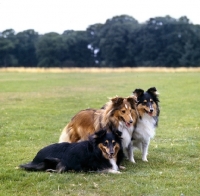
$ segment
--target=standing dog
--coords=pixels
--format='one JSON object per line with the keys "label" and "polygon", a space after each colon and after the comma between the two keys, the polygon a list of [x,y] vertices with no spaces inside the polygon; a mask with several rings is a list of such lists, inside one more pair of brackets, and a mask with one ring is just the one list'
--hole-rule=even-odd
{"label": "standing dog", "polygon": [[88,141],[84,141],[76,143],[65,143],[67,142],[53,144],[43,148],[37,154],[31,163],[20,165],[20,167],[30,171],[53,171],[61,173],[61,172],[70,171],[70,170],[79,172],[82,171],[96,171],[114,173],[119,173],[119,164],[121,163],[123,156],[123,152],[121,148],[121,133],[117,130],[103,129],[93,134],[95,135],[90,136]]}
{"label": "standing dog", "polygon": [[119,97],[114,97],[107,103],[105,105],[102,109],[89,109],[83,110],[76,114],[67,125],[62,132],[58,142],[77,142],[87,140],[91,134],[98,130],[107,126],[112,126],[118,130],[122,133],[122,146],[125,152],[129,159],[129,160],[133,160],[133,156],[132,149],[132,143],[131,139],[137,120],[136,102],[134,97],[129,97],[125,98]]}
{"label": "standing dog", "polygon": [[[133,93],[133,95],[137,97],[137,101],[138,101],[137,105],[137,109],[139,114],[139,119],[138,119],[135,131],[133,133],[133,148],[137,147],[138,148],[142,151],[142,160],[145,161],[149,161],[147,160],[148,148],[150,143],[150,139],[154,137],[155,133],[155,129],[158,123],[158,119],[160,111],[158,102],[159,102],[157,89],[155,87],[151,87],[153,88],[149,88],[145,93],[143,89],[136,89]],[[134,154],[133,157],[132,162],[135,163],[134,156]],[[133,155],[133,151],[131,152]]]}

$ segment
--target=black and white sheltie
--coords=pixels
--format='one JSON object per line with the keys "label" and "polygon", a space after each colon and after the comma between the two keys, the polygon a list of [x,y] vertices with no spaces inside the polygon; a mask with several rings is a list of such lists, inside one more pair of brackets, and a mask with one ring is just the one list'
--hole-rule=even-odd
{"label": "black and white sheltie", "polygon": [[[134,152],[134,148],[138,148],[141,150],[142,154],[142,160],[147,162],[148,148],[150,143],[150,139],[154,137],[155,133],[155,129],[158,124],[158,119],[160,111],[158,102],[159,102],[157,89],[155,87],[151,87],[145,92],[141,89],[135,89],[133,93],[133,95],[137,97],[137,108],[139,116],[136,126],[136,128],[133,133],[133,144],[132,153]],[[133,154],[133,159],[131,160],[134,164],[135,163],[134,156]]]}
{"label": "black and white sheltie", "polygon": [[112,128],[106,128],[96,132],[90,136],[88,141],[83,141],[76,143],[69,143],[65,142],[61,143],[56,143],[43,148],[38,152],[33,160],[29,163],[20,165],[20,167],[26,170],[33,171],[52,171],[62,173],[60,172],[73,171],[78,171],[76,172],[85,171],[96,171],[114,173],[119,173],[119,167],[121,162],[123,158],[123,151],[121,145],[121,133],[117,130],[112,130]]}

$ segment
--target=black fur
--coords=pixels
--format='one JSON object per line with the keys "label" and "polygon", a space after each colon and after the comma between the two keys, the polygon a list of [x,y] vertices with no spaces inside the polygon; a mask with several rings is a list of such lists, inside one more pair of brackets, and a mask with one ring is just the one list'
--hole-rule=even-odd
{"label": "black fur", "polygon": [[77,143],[69,143],[65,142],[61,143],[56,143],[43,148],[37,154],[31,163],[20,165],[20,167],[26,170],[33,171],[46,171],[65,172],[70,170],[79,172],[82,171],[99,171],[108,169],[112,169],[112,166],[109,160],[103,156],[102,152],[98,146],[101,143],[105,145],[106,140],[113,143],[113,141],[119,144],[120,148],[116,158],[116,163],[118,168],[123,158],[123,152],[121,146],[121,132],[116,130],[112,131],[105,130],[107,129],[102,129],[90,137],[88,141],[84,141]]}

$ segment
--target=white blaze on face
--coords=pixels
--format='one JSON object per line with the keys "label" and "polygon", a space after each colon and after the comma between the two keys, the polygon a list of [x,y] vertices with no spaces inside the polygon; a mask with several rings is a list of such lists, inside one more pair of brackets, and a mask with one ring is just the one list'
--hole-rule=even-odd
{"label": "white blaze on face", "polygon": [[[132,114],[129,115],[131,120],[133,121],[133,119],[131,115]],[[128,107],[125,103],[125,108],[128,109]]]}
{"label": "white blaze on face", "polygon": [[133,122],[133,119],[130,113],[130,118]]}
{"label": "white blaze on face", "polygon": [[[125,105],[125,107],[128,111],[129,108],[126,103]],[[133,119],[131,115],[131,113],[129,116],[131,121],[133,121]]]}

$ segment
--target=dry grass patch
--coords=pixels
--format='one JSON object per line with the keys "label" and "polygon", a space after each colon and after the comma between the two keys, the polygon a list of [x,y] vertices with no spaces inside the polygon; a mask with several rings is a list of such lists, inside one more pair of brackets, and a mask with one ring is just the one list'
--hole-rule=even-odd
{"label": "dry grass patch", "polygon": [[99,73],[103,73],[118,72],[116,73],[123,72],[172,72],[170,73],[179,72],[200,72],[200,67],[187,67],[189,68],[183,67],[174,68],[162,67],[140,67],[132,68],[128,67],[120,68],[27,68],[21,67],[17,68],[13,67],[8,67],[10,68],[0,68],[0,71],[3,72],[18,72],[41,73],[47,72],[52,73],[64,73],[77,72],[81,72],[86,73],[84,72]]}

